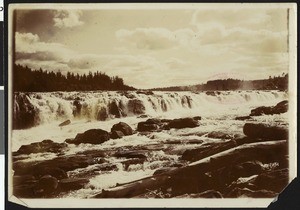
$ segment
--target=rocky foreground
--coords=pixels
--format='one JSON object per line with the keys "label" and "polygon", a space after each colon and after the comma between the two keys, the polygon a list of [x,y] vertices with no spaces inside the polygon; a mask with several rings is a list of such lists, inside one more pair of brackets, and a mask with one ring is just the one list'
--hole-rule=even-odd
{"label": "rocky foreground", "polygon": [[[94,198],[198,198],[225,198],[248,197],[258,198],[275,197],[288,183],[289,178],[288,161],[288,130],[286,126],[272,125],[251,121],[252,116],[285,113],[287,109],[287,101],[284,101],[273,107],[259,107],[251,111],[250,116],[244,116],[235,120],[248,120],[243,127],[243,135],[233,135],[229,133],[215,131],[200,135],[219,140],[210,142],[204,142],[198,139],[176,140],[170,140],[155,144],[117,147],[112,149],[97,149],[77,152],[76,154],[67,154],[68,148],[72,145],[90,144],[99,145],[111,139],[119,139],[125,136],[136,135],[150,136],[154,133],[158,132],[191,128],[201,126],[201,117],[173,119],[149,119],[139,122],[136,129],[123,122],[115,124],[109,132],[101,129],[91,129],[79,134],[73,139],[66,139],[64,143],[56,143],[50,140],[45,140],[20,147],[18,151],[13,153],[13,192],[15,196],[27,198],[48,198],[61,197],[73,191],[85,188],[91,178],[102,173],[108,173],[119,170],[118,166],[113,162],[109,161],[109,157],[115,157],[122,166],[124,171],[129,170],[131,166],[153,161],[148,155],[158,150],[164,153],[179,156],[176,160],[164,159],[164,164],[153,166],[155,170],[152,176],[127,183],[117,183],[114,187],[103,189],[95,194]],[[55,154],[54,158],[32,161],[25,161],[26,157],[39,153]],[[68,126],[71,122],[67,120],[59,126]]]}

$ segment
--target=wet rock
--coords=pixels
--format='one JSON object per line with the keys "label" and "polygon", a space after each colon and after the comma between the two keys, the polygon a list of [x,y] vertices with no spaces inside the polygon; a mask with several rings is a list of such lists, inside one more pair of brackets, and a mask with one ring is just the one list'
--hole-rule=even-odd
{"label": "wet rock", "polygon": [[288,139],[288,129],[284,127],[278,126],[272,126],[265,124],[246,123],[243,128],[243,131],[246,136],[254,138],[260,138],[274,140],[281,140]]}
{"label": "wet rock", "polygon": [[114,154],[115,157],[133,158],[145,159],[147,158],[146,153],[148,151],[139,150],[135,151],[131,151],[125,150],[127,151],[119,151]]}
{"label": "wet rock", "polygon": [[216,93],[213,91],[206,91],[206,95],[215,96],[216,96]]}
{"label": "wet rock", "polygon": [[138,131],[141,132],[155,131],[159,129],[159,126],[156,124],[150,124],[146,122],[139,122],[137,128]]}
{"label": "wet rock", "polygon": [[110,134],[110,138],[113,139],[119,139],[123,137],[124,136],[125,136],[122,131],[115,130],[117,131],[112,131]]}
{"label": "wet rock", "polygon": [[241,117],[236,117],[235,120],[250,120],[253,118],[250,116],[239,116]]}
{"label": "wet rock", "polygon": [[181,118],[179,119],[175,119],[169,122],[168,125],[169,128],[174,128],[178,129],[185,128],[192,128],[197,127],[199,126],[198,121],[192,118]]}
{"label": "wet rock", "polygon": [[222,139],[231,139],[232,137],[232,136],[221,131],[213,131],[209,133],[208,133],[207,137],[209,138]]}
{"label": "wet rock", "polygon": [[47,176],[43,176],[34,187],[34,194],[39,197],[45,196],[46,197],[52,195],[56,190],[58,186],[58,180],[55,178],[49,175],[45,175]]}
{"label": "wet rock", "polygon": [[40,153],[50,152],[55,153],[59,153],[68,146],[64,143],[58,143],[54,142],[51,140],[44,140],[41,142],[32,143],[28,145],[22,145],[19,149],[15,154],[15,155],[19,154],[23,154]]}
{"label": "wet rock", "polygon": [[236,146],[236,142],[234,141],[230,141],[226,142],[210,143],[209,143],[201,145],[201,147],[199,148],[186,150],[182,155],[182,160],[185,160],[193,162],[207,157],[218,153],[234,147]]}
{"label": "wet rock", "polygon": [[120,122],[118,123],[112,126],[114,127],[111,128],[111,132],[116,131],[121,131],[124,135],[128,136],[126,135],[132,135],[133,133],[133,129],[127,124],[123,122]]}
{"label": "wet rock", "polygon": [[275,106],[268,107],[264,106],[258,107],[254,109],[251,110],[251,112],[250,116],[254,116],[267,115],[279,114],[284,113],[288,111],[288,102],[289,101],[285,100],[279,103]]}
{"label": "wet rock", "polygon": [[89,180],[84,178],[69,178],[67,179],[63,179],[59,181],[59,190],[62,191],[78,190],[83,188],[88,182],[89,184]]}
{"label": "wet rock", "polygon": [[241,177],[247,177],[258,174],[262,173],[264,169],[263,168],[262,163],[258,161],[248,161],[246,162],[226,168],[230,170],[229,173],[230,178],[229,176],[231,182]]}
{"label": "wet rock", "polygon": [[151,91],[144,91],[140,90],[140,91],[135,92],[138,94],[150,95],[152,95],[155,94]]}
{"label": "wet rock", "polygon": [[109,113],[113,115],[117,118],[119,118],[123,116],[123,113],[121,107],[120,109],[120,105],[118,101],[114,100],[109,104]]}
{"label": "wet rock", "polygon": [[77,97],[73,102],[74,109],[73,110],[73,115],[76,116],[80,116],[82,107],[82,105],[79,97]]}
{"label": "wet rock", "polygon": [[35,177],[31,175],[24,175],[20,176],[13,176],[13,186],[26,185],[35,184],[37,181]]}
{"label": "wet rock", "polygon": [[39,119],[38,115],[39,111],[35,106],[31,104],[30,100],[30,96],[28,94],[20,93],[16,93],[14,97],[14,102],[13,107],[14,105],[13,124],[13,129],[22,129],[29,128],[34,126],[38,123]]}
{"label": "wet rock", "polygon": [[95,144],[100,144],[104,142],[109,140],[109,134],[108,132],[101,129],[91,129],[89,130],[88,130],[83,133],[77,134],[74,140],[73,141],[69,141],[66,143],[75,144],[77,145],[82,143]]}
{"label": "wet rock", "polygon": [[201,116],[196,116],[192,118],[195,120],[201,120],[202,119]]}
{"label": "wet rock", "polygon": [[162,167],[164,168],[157,169],[153,174],[153,175],[157,175],[162,174],[169,171],[176,169],[178,167]]}
{"label": "wet rock", "polygon": [[130,112],[137,115],[145,114],[145,111],[146,109],[143,103],[144,102],[138,99],[132,99],[130,100],[129,100],[128,104],[128,108],[129,112]]}
{"label": "wet rock", "polygon": [[42,165],[38,167],[35,167],[35,170],[33,171],[33,175],[38,178],[42,178],[40,177],[47,175],[52,175],[50,176],[54,177],[59,180],[62,179],[66,178],[68,177],[67,173],[63,170],[57,167],[52,167],[42,166]]}
{"label": "wet rock", "polygon": [[59,127],[61,127],[71,124],[71,121],[69,120],[67,120],[59,124]]}
{"label": "wet rock", "polygon": [[137,117],[139,118],[147,118],[151,116],[144,114],[139,116]]}
{"label": "wet rock", "polygon": [[128,170],[128,169],[130,165],[142,164],[144,163],[146,159],[144,158],[133,158],[126,160],[121,163],[124,165],[124,169],[127,170]]}
{"label": "wet rock", "polygon": [[97,116],[97,120],[100,121],[106,121],[104,120],[108,119],[109,116],[105,107],[103,107],[98,111]]}

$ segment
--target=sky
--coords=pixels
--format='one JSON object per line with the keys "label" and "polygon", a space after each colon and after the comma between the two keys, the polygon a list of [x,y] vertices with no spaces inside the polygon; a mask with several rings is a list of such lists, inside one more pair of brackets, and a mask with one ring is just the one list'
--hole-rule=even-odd
{"label": "sky", "polygon": [[232,77],[239,79],[259,79],[281,74],[288,71],[289,56],[288,51],[287,9],[270,7],[237,6],[232,6],[221,8],[212,5],[204,7],[200,5],[187,8],[161,6],[156,9],[136,8],[118,8],[104,9],[100,7],[87,9],[72,9],[56,7],[45,9],[16,9],[15,34],[16,63],[31,68],[65,73],[69,71],[80,74],[99,71],[103,72],[110,76],[118,76],[124,79],[125,84],[138,88],[149,88],[200,84],[208,80]]}

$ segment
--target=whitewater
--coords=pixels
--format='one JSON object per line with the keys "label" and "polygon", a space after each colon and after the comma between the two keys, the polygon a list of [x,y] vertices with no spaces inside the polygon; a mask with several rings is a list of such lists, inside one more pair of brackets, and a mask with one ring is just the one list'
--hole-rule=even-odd
{"label": "whitewater", "polygon": [[[245,121],[235,120],[236,117],[249,115],[251,109],[261,106],[273,106],[282,101],[288,99],[288,93],[283,91],[258,91],[228,91],[196,92],[153,92],[149,93],[132,91],[128,92],[108,91],[78,92],[58,92],[36,93],[26,93],[27,99],[37,112],[36,121],[33,127],[25,129],[16,129],[12,131],[11,144],[12,151],[16,151],[23,145],[48,139],[61,143],[70,138],[74,138],[77,134],[93,128],[102,129],[109,132],[112,126],[119,122],[125,122],[136,130],[138,122],[144,121],[150,118],[167,119],[201,116],[200,126],[195,128],[165,130],[144,135],[137,133],[130,136],[125,136],[120,139],[111,139],[99,145],[84,144],[74,145],[69,145],[64,154],[75,154],[82,151],[118,149],[123,148],[151,147],[159,144],[167,145],[168,150],[156,150],[147,152],[147,159],[144,163],[131,165],[125,170],[121,159],[113,157],[106,158],[108,162],[117,165],[115,170],[101,173],[91,178],[85,188],[61,196],[64,197],[71,197],[88,198],[98,193],[102,190],[114,186],[118,183],[124,183],[151,175],[159,168],[170,165],[170,162],[176,163],[184,150],[201,146],[201,144],[194,144],[190,142],[204,141],[203,143],[222,140],[208,137],[208,133],[215,131],[228,133],[231,138],[242,134]],[[272,123],[287,124],[288,113],[281,114],[256,116],[251,121]],[[23,161],[34,161],[52,159],[58,154],[48,153],[37,153],[35,154],[23,155]],[[84,169],[77,169],[68,173],[69,176],[75,176],[85,170],[92,170],[98,166],[96,164]],[[117,104],[121,116],[117,117],[108,110],[112,103]],[[99,120],[99,113],[104,111],[107,115],[106,119]],[[19,105],[15,97],[14,110],[16,115]],[[71,124],[64,126],[58,125],[66,120],[70,120]],[[80,101],[80,111],[75,112],[78,107],[74,101]],[[136,104],[131,101],[137,101],[142,110],[136,110]],[[176,144],[171,142],[181,142]]]}

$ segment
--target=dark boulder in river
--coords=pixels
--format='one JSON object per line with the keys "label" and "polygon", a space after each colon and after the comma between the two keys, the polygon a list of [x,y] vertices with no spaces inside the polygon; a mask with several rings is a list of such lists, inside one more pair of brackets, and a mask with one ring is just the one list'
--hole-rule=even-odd
{"label": "dark boulder in river", "polygon": [[168,123],[168,127],[171,128],[175,128],[179,129],[184,128],[192,128],[197,127],[199,126],[198,121],[192,118],[181,118],[172,120]]}
{"label": "dark boulder in river", "polygon": [[289,101],[285,100],[279,103],[275,106],[267,107],[263,106],[259,107],[256,108],[251,110],[251,112],[250,116],[254,116],[267,115],[279,114],[284,113],[288,111],[288,102]]}
{"label": "dark boulder in river", "polygon": [[140,132],[151,131],[155,131],[159,129],[161,124],[161,120],[159,119],[149,119],[143,122],[139,122],[137,128],[138,131]]}
{"label": "dark boulder in river", "polygon": [[36,125],[39,119],[38,118],[38,110],[31,104],[29,95],[21,93],[15,95],[14,100],[14,104],[13,123],[13,129],[23,129],[32,127]]}
{"label": "dark boulder in river", "polygon": [[259,138],[271,140],[284,140],[288,138],[288,129],[284,127],[278,126],[272,126],[265,124],[257,123],[259,124],[251,123],[246,123],[244,126],[243,131],[246,136],[254,138]]}
{"label": "dark boulder in river", "polygon": [[81,133],[77,134],[77,135],[73,141],[69,141],[66,143],[77,144],[85,143],[94,144],[100,144],[104,142],[109,140],[110,137],[108,132],[101,129],[91,129],[86,131],[83,133]]}
{"label": "dark boulder in river", "polygon": [[132,135],[133,133],[133,129],[127,124],[123,122],[120,122],[118,123],[112,126],[114,127],[111,128],[111,132],[116,131],[121,131],[124,135],[128,136],[126,135]]}
{"label": "dark boulder in river", "polygon": [[32,143],[28,145],[22,145],[16,153],[17,154],[24,154],[39,153],[50,152],[54,153],[58,153],[62,151],[63,149],[67,147],[67,144],[65,143],[58,143],[54,142],[51,140],[43,140],[42,142],[38,142]]}
{"label": "dark boulder in river", "polygon": [[108,117],[107,109],[104,107],[103,107],[98,111],[97,116],[97,120],[101,121],[105,121],[109,116]]}
{"label": "dark boulder in river", "polygon": [[241,117],[236,117],[235,120],[250,120],[253,118],[250,116],[239,116]]}
{"label": "dark boulder in river", "polygon": [[124,133],[123,132],[118,130],[115,130],[110,133],[110,138],[113,139],[118,139],[123,137],[124,135]]}
{"label": "dark boulder in river", "polygon": [[62,127],[70,124],[72,122],[69,120],[67,120],[59,124],[59,127]]}
{"label": "dark boulder in river", "polygon": [[132,99],[130,100],[129,100],[128,104],[128,108],[129,112],[130,112],[137,115],[145,114],[145,111],[146,109],[143,103],[144,102],[138,99]]}
{"label": "dark boulder in river", "polygon": [[33,190],[34,190],[34,194],[39,197],[47,197],[54,193],[56,190],[58,186],[58,180],[55,178],[49,175],[46,175],[41,178],[35,186]]}

